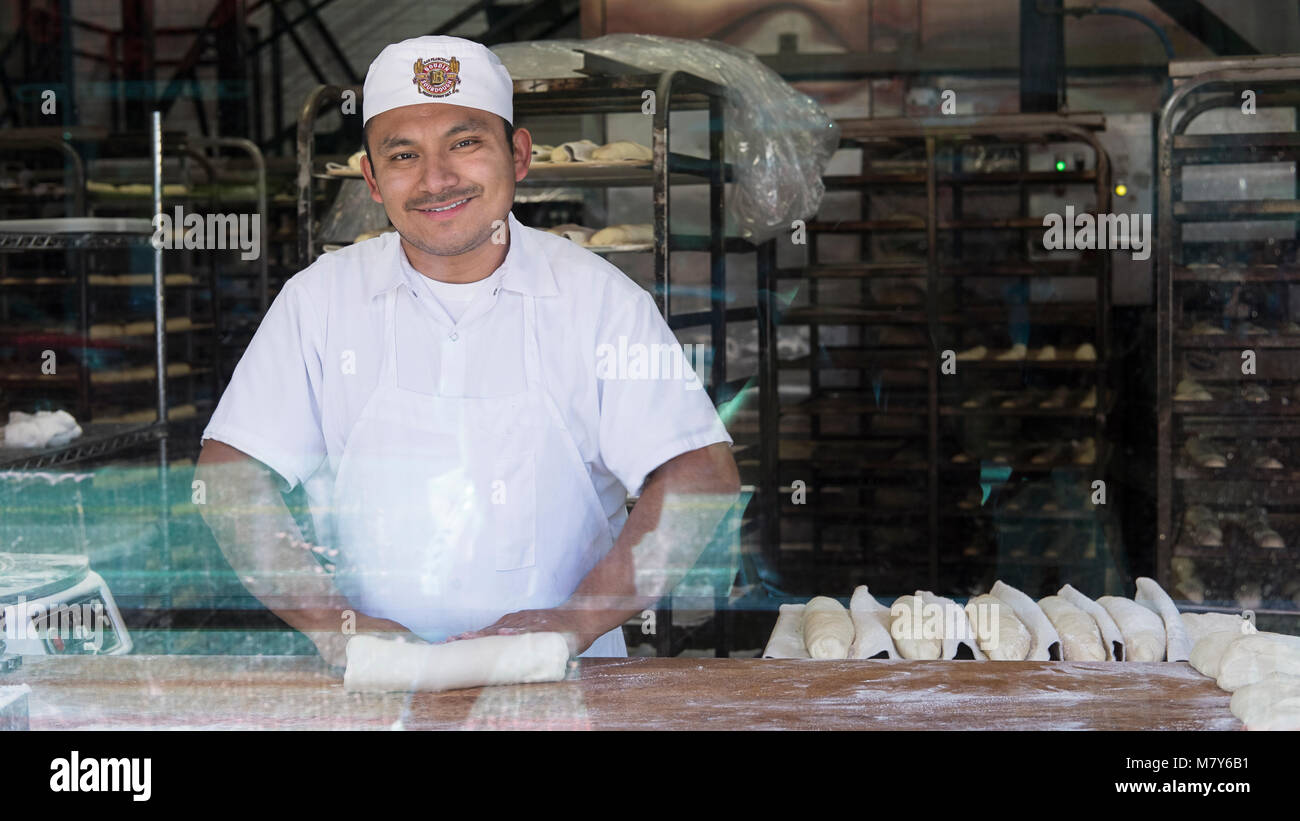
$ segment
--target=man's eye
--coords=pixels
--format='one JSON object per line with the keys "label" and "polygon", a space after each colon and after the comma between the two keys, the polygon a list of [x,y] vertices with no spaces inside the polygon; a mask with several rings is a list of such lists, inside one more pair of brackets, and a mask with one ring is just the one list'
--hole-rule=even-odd
{"label": "man's eye", "polygon": [[458,147],[465,144],[470,143],[478,143],[479,140],[471,138],[470,139],[462,140],[455,145]]}
{"label": "man's eye", "polygon": [[415,155],[409,152],[405,152],[392,156],[390,159],[394,161],[399,160],[406,157],[414,157]]}

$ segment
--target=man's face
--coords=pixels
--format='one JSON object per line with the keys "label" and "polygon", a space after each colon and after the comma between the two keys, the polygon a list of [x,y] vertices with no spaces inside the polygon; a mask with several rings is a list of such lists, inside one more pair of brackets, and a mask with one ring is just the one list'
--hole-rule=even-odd
{"label": "man's face", "polygon": [[[374,200],[383,204],[394,227],[407,242],[429,255],[454,256],[468,253],[491,239],[495,221],[505,219],[513,204],[515,183],[526,175],[531,157],[531,137],[525,129],[515,129],[513,154],[505,137],[503,120],[493,113],[451,104],[415,104],[385,111],[368,122],[369,159],[363,159],[362,168]],[[433,210],[462,201],[458,206],[442,211]]]}

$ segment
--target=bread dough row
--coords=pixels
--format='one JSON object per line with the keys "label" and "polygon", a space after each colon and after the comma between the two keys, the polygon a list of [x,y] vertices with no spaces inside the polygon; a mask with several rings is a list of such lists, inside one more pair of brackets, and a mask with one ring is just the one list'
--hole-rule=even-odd
{"label": "bread dough row", "polygon": [[532,146],[532,162],[537,163],[599,163],[622,162],[649,162],[653,160],[653,152],[650,148],[635,142],[623,140],[600,145],[586,138],[557,145],[536,144]]}
{"label": "bread dough row", "polygon": [[1188,657],[1193,635],[1201,635],[1209,625],[1179,612],[1154,579],[1139,578],[1136,599],[1106,596],[1094,601],[1069,585],[1038,602],[999,580],[989,593],[972,598],[965,608],[925,590],[897,598],[889,608],[877,602],[864,585],[857,588],[847,610],[837,600],[819,595],[806,605],[783,605],[763,657],[774,658],[863,658],[1035,660],[1160,662]]}
{"label": "bread dough row", "polygon": [[593,247],[651,243],[654,239],[653,224],[619,224],[600,229],[594,229],[574,223],[567,223],[546,229],[548,233],[556,234],[585,247]]}
{"label": "bread dough row", "polygon": [[1189,635],[1197,635],[1190,656],[1190,663],[1197,671],[1214,679],[1220,688],[1233,694],[1230,704],[1231,711],[1251,730],[1300,730],[1300,637],[1257,631],[1251,623],[1238,617],[1222,614],[1205,614],[1202,622],[1187,625]]}

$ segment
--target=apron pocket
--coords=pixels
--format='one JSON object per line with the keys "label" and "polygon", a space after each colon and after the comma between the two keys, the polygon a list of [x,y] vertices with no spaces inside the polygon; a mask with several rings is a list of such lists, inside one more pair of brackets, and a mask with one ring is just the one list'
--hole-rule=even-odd
{"label": "apron pocket", "polygon": [[487,497],[489,501],[487,507],[489,543],[494,553],[494,568],[498,571],[509,571],[533,567],[537,564],[536,545],[536,490],[535,451],[530,448],[524,452],[502,453],[496,461],[496,469],[488,484]]}

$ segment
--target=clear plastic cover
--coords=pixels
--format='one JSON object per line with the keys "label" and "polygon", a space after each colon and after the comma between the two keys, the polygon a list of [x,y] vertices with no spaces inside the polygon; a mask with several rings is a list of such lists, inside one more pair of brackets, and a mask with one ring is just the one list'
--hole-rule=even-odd
{"label": "clear plastic cover", "polygon": [[791,221],[815,216],[824,193],[823,171],[839,144],[839,127],[816,101],[792,87],[751,53],[713,40],[687,40],[652,35],[614,34],[588,40],[557,40],[510,44],[493,48],[516,80],[575,76],[583,58],[575,48],[652,71],[682,70],[725,87],[726,157],[734,165],[736,182],[728,209],[740,236],[758,243],[790,229]]}

